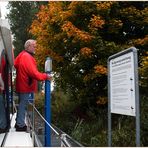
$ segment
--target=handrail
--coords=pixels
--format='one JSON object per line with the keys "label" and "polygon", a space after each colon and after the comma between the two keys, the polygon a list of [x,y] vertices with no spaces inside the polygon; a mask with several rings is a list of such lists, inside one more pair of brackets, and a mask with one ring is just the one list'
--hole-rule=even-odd
{"label": "handrail", "polygon": [[31,104],[35,110],[45,123],[58,135],[61,135],[50,125],[40,113],[36,108],[34,104],[29,102],[30,106]]}
{"label": "handrail", "polygon": [[[29,104],[33,107],[33,111],[35,111],[41,118],[52,130],[59,138],[61,142],[61,147],[83,147],[81,144],[73,139],[71,138],[73,137],[71,137],[59,129],[55,126],[48,123],[43,116],[42,116],[33,103],[29,102]],[[33,130],[34,134],[35,138],[34,136],[35,139],[33,140],[37,140],[38,143],[39,138],[38,140],[37,136],[36,138],[37,134],[36,136],[34,131]],[[39,143],[39,145],[37,144],[37,146],[41,146]],[[33,127],[32,129],[34,129]]]}
{"label": "handrail", "polygon": [[[64,134],[61,135],[62,142],[65,142],[62,144],[65,144],[61,146],[64,147],[62,146],[69,147],[83,147],[83,145],[82,145],[78,142],[68,135],[64,133]],[[74,143],[74,145],[70,144],[73,143]],[[70,142],[70,141],[71,141],[72,142]]]}
{"label": "handrail", "polygon": [[[9,129],[8,130],[5,134],[2,142],[0,146],[1,147],[3,147],[4,146],[8,135]],[[11,119],[12,121],[12,116]]]}
{"label": "handrail", "polygon": [[15,103],[13,99],[13,106],[14,112],[17,112],[17,108]]}
{"label": "handrail", "polygon": [[0,145],[0,147],[3,147],[5,144],[7,138],[8,132],[4,133],[4,136],[2,141]]}

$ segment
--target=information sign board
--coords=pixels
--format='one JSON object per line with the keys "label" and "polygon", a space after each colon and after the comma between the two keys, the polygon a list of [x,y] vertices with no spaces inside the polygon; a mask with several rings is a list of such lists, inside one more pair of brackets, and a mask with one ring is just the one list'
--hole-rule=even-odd
{"label": "information sign board", "polygon": [[108,58],[108,108],[108,146],[111,147],[112,139],[112,123],[112,118],[111,113],[133,116],[136,120],[136,146],[139,147],[140,145],[140,117],[139,100],[138,73],[138,59],[137,52],[138,50],[134,47],[132,47],[113,55]]}
{"label": "information sign board", "polygon": [[114,113],[126,115],[135,116],[136,109],[135,104],[135,83],[134,62],[134,53],[131,49],[131,51],[114,57],[110,59],[109,63],[109,67],[110,85],[110,97],[111,113]]}

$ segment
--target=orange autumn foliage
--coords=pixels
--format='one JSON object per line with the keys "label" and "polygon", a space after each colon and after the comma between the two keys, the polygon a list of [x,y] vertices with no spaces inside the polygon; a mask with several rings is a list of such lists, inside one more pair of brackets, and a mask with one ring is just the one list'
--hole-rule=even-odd
{"label": "orange autumn foliage", "polygon": [[[39,61],[43,66],[44,62],[44,58],[49,55],[54,61],[55,65],[55,70],[58,74],[58,84],[62,86],[65,90],[69,87],[68,89],[79,99],[87,99],[86,102],[90,99],[88,94],[88,90],[92,90],[92,95],[93,103],[99,104],[104,104],[108,101],[104,96],[106,95],[107,87],[107,70],[106,66],[108,57],[118,52],[128,46],[141,45],[145,46],[148,39],[145,35],[141,38],[137,34],[135,37],[136,30],[140,25],[139,17],[143,18],[146,24],[146,16],[145,19],[141,13],[147,13],[139,10],[132,6],[128,6],[124,7],[121,3],[115,1],[107,2],[84,2],[75,1],[71,2],[51,2],[46,6],[42,6],[38,14],[37,13],[37,18],[33,23],[30,31],[37,39],[38,46],[37,55]],[[147,70],[145,69],[147,60],[145,59],[142,64],[143,64],[143,73]],[[132,30],[132,24],[135,24],[135,30]],[[83,91],[82,90],[83,86],[89,87]],[[127,19],[130,23],[126,23]],[[81,92],[77,94],[78,91]]]}
{"label": "orange autumn foliage", "polygon": [[96,102],[97,105],[104,105],[108,103],[108,101],[107,97],[98,97],[98,100]]}
{"label": "orange autumn foliage", "polygon": [[94,72],[97,74],[107,74],[107,68],[101,65],[95,65],[94,68]]}
{"label": "orange autumn foliage", "polygon": [[136,45],[146,45],[147,44],[148,46],[148,36],[147,34],[144,38],[140,38],[140,39],[133,40],[133,43]]}
{"label": "orange autumn foliage", "polygon": [[97,4],[97,8],[100,10],[107,10],[116,2],[110,1],[106,1],[108,2],[98,2]]}
{"label": "orange autumn foliage", "polygon": [[65,31],[67,33],[68,37],[74,37],[79,40],[81,40],[85,42],[87,42],[92,41],[90,40],[94,37],[92,36],[88,33],[79,29],[73,25],[70,21],[67,21],[67,23],[66,21],[64,25],[63,23],[62,30]]}
{"label": "orange autumn foliage", "polygon": [[80,52],[82,55],[87,57],[91,57],[92,51],[93,50],[87,47],[83,47],[85,48],[81,48]]}
{"label": "orange autumn foliage", "polygon": [[90,27],[91,30],[95,30],[93,29],[97,30],[99,28],[103,28],[104,23],[105,25],[105,20],[104,20],[99,16],[97,16],[93,15],[93,17],[90,21],[89,29]]}
{"label": "orange autumn foliage", "polygon": [[[71,23],[73,22],[67,21],[68,16],[69,17],[71,17],[73,9],[75,9],[75,6],[79,3],[75,2],[72,2],[69,6],[67,10],[64,10],[63,6],[62,8],[62,2],[51,2],[47,5],[41,6],[40,10],[36,16],[38,17],[33,21],[33,22],[30,29],[30,33],[34,35],[37,39],[37,43],[39,44],[38,48],[39,48],[36,53],[36,57],[39,57],[38,64],[41,64],[42,67],[44,62],[42,61],[45,61],[45,57],[49,56],[58,62],[62,61],[63,59],[59,54],[53,51],[50,47],[50,43],[54,40],[58,40],[58,34],[55,34],[50,26],[54,25],[55,23],[61,26],[61,30],[66,33],[69,38],[71,37],[75,38],[73,40],[73,42],[79,41],[86,42],[90,42],[93,38],[94,37],[87,32],[82,30],[81,30],[74,25]],[[63,42],[67,43],[67,39],[63,38]],[[87,56],[89,51],[89,54],[91,54],[90,51],[87,50]]]}
{"label": "orange autumn foliage", "polygon": [[44,66],[45,59],[48,55],[49,56],[58,62],[62,61],[63,59],[62,57],[52,50],[49,46],[49,44],[53,38],[52,34],[52,30],[50,30],[49,25],[55,23],[57,20],[57,16],[55,14],[63,9],[62,8],[60,5],[60,3],[51,2],[49,6],[49,4],[45,6],[41,6],[40,10],[36,16],[37,16],[37,19],[34,20],[31,26],[29,31],[36,37],[37,43],[38,44],[36,52],[36,57],[39,65],[42,67]]}

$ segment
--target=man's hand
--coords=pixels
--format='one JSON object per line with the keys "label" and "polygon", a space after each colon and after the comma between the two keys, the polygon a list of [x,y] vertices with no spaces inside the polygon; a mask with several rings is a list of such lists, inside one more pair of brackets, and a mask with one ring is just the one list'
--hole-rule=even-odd
{"label": "man's hand", "polygon": [[50,80],[51,82],[52,78],[50,74],[49,74],[47,74],[47,80]]}

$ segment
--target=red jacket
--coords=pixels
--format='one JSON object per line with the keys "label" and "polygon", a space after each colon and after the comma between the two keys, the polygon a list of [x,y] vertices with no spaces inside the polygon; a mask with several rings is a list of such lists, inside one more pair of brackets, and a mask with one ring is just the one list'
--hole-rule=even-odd
{"label": "red jacket", "polygon": [[23,51],[16,57],[14,65],[16,69],[16,92],[24,93],[33,92],[35,91],[37,83],[37,80],[46,80],[47,78],[47,74],[45,73],[40,73],[37,68],[36,62],[34,58],[31,54],[24,50],[25,51]]}

